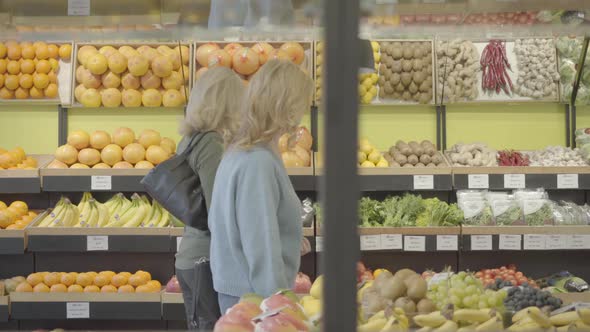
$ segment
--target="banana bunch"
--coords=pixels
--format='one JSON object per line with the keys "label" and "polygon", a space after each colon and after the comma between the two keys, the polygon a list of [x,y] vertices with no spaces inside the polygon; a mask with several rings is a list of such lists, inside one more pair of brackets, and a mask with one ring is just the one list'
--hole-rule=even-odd
{"label": "banana bunch", "polygon": [[536,307],[530,307],[521,310],[514,315],[512,319],[513,325],[508,328],[508,331],[540,331],[545,330],[570,331],[590,331],[590,308],[579,308],[574,311],[570,311],[562,313],[549,317],[538,308]]}
{"label": "banana bunch", "polygon": [[69,199],[62,197],[58,202],[53,210],[39,223],[37,227],[72,227],[76,225],[79,221],[79,211],[77,206],[71,203]]}
{"label": "banana bunch", "polygon": [[73,227],[104,227],[108,223],[109,219],[109,211],[107,207],[103,204],[97,201],[92,197],[90,193],[86,192],[83,195],[82,199],[78,205],[78,211],[80,211],[79,222]]}
{"label": "banana bunch", "polygon": [[357,331],[360,332],[402,332],[409,331],[409,320],[402,308],[393,308],[389,307],[378,312],[369,318],[367,322],[358,326]]}
{"label": "banana bunch", "polygon": [[142,196],[135,194],[132,196],[130,201],[121,194],[113,196],[111,200],[105,203],[111,212],[110,220],[105,227],[165,227],[169,225],[170,221],[170,215],[162,206],[155,201],[151,204],[146,196]]}
{"label": "banana bunch", "polygon": [[452,332],[456,331],[461,332],[474,332],[501,331],[504,329],[502,316],[493,309],[462,309],[454,310],[450,307],[444,309],[446,310],[433,312],[429,314],[418,315],[414,317],[414,323],[422,328],[416,331],[434,331],[441,332],[445,331]]}

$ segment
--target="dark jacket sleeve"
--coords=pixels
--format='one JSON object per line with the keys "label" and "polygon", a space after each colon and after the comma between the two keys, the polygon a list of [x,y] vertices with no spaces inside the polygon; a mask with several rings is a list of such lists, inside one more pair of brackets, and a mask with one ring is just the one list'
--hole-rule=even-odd
{"label": "dark jacket sleeve", "polygon": [[205,198],[207,209],[210,207],[213,187],[216,173],[224,151],[222,140],[221,136],[218,133],[212,132],[201,134],[204,135],[191,152],[189,160],[191,167],[199,176]]}

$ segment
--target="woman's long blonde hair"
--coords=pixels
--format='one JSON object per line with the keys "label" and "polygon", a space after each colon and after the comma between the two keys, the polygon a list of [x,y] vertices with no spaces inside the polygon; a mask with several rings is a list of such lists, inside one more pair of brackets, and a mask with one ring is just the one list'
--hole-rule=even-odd
{"label": "woman's long blonde hair", "polygon": [[187,106],[186,115],[180,125],[179,131],[181,135],[190,135],[195,132],[216,131],[220,133],[226,142],[230,140],[237,127],[237,119],[245,89],[243,82],[232,70],[224,67],[216,67],[207,70],[197,81],[190,94],[190,100]]}
{"label": "woman's long blonde hair", "polygon": [[310,109],[313,92],[313,83],[309,75],[305,73],[296,65],[289,61],[279,60],[270,60],[254,75],[250,82],[241,111],[241,123],[240,128],[232,140],[231,145],[241,148],[249,148],[259,143],[268,143],[280,135],[294,130],[299,124],[304,113]]}

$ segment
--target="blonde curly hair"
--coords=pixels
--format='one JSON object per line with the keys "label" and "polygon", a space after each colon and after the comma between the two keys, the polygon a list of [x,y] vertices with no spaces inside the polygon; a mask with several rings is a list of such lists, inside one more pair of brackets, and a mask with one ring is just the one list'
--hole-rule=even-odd
{"label": "blonde curly hair", "polygon": [[196,82],[192,89],[185,116],[180,125],[179,131],[181,135],[187,136],[197,132],[216,131],[220,133],[225,141],[230,140],[237,127],[237,120],[243,97],[245,90],[244,84],[237,74],[230,69],[225,67],[215,67],[207,70]]}
{"label": "blonde curly hair", "polygon": [[231,141],[232,146],[247,149],[259,143],[268,143],[282,134],[291,132],[299,125],[304,113],[310,109],[313,93],[313,83],[309,75],[304,72],[301,68],[289,61],[279,60],[270,60],[252,77],[241,110],[241,126]]}

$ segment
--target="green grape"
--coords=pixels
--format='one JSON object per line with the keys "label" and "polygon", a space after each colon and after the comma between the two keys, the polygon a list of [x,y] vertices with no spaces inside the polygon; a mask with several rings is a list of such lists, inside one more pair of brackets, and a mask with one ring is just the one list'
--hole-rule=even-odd
{"label": "green grape", "polygon": [[459,289],[457,288],[451,288],[448,293],[449,295],[453,296],[457,296],[459,291]]}
{"label": "green grape", "polygon": [[462,279],[465,279],[467,275],[468,274],[464,271],[462,271],[458,273],[458,277]]}
{"label": "green grape", "polygon": [[476,280],[473,276],[470,275],[465,278],[465,282],[470,285],[471,285],[475,284]]}
{"label": "green grape", "polygon": [[430,289],[435,292],[439,289],[439,284],[437,283],[432,285],[431,284]]}
{"label": "green grape", "polygon": [[468,294],[476,294],[478,291],[477,287],[474,285],[470,285],[465,288],[465,293]]}
{"label": "green grape", "polygon": [[448,289],[446,285],[441,285],[443,286],[440,286],[438,290],[440,292],[438,293],[447,294],[448,290]]}
{"label": "green grape", "polygon": [[450,297],[450,302],[454,304],[456,306],[460,305],[461,301],[462,300],[458,297],[453,295],[453,296]]}
{"label": "green grape", "polygon": [[489,298],[488,296],[487,302],[490,307],[495,307],[495,306],[497,302],[496,297],[494,296],[490,296]]}
{"label": "green grape", "polygon": [[484,300],[480,300],[478,306],[479,309],[483,309],[488,308],[488,305],[486,301]]}

